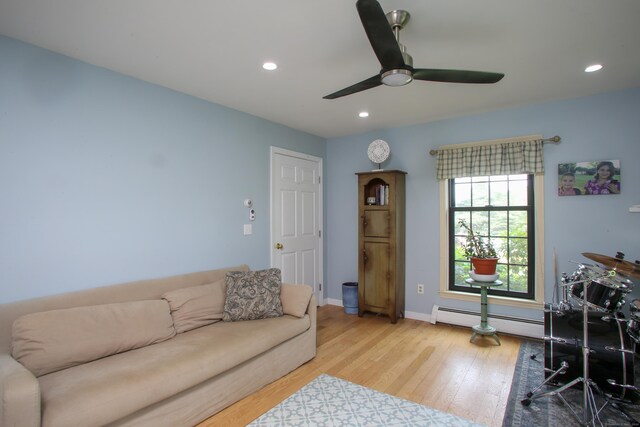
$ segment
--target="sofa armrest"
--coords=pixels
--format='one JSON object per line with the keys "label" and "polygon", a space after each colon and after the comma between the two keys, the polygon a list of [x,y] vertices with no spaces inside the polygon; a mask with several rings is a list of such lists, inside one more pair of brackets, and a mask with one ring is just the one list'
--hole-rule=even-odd
{"label": "sofa armrest", "polygon": [[33,374],[8,354],[0,354],[0,426],[40,426],[41,422],[40,394],[39,383]]}
{"label": "sofa armrest", "polygon": [[[312,294],[307,309],[307,314],[309,315],[311,323],[310,326],[311,333],[313,334],[313,342],[315,342],[317,348],[317,305],[316,298],[314,294]],[[314,350],[314,356],[315,354],[315,348]]]}
{"label": "sofa armrest", "polygon": [[315,295],[312,294],[307,307],[306,312],[311,318],[313,323],[315,324],[317,315],[317,304],[316,300]]}

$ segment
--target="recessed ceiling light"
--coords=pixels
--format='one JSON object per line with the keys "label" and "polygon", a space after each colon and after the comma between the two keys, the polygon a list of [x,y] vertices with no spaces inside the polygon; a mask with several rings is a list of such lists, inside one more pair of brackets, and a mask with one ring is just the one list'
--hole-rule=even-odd
{"label": "recessed ceiling light", "polygon": [[594,64],[585,68],[585,72],[589,73],[601,70],[604,67],[600,64]]}
{"label": "recessed ceiling light", "polygon": [[363,111],[359,113],[359,117],[364,118],[368,117],[369,115],[369,113],[365,111]]}
{"label": "recessed ceiling light", "polygon": [[277,64],[276,64],[273,62],[265,62],[262,66],[265,70],[272,71],[277,69]]}

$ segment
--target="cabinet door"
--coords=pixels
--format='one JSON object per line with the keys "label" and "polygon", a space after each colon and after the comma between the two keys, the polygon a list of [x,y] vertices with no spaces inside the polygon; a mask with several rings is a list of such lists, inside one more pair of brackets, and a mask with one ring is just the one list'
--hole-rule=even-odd
{"label": "cabinet door", "polygon": [[390,296],[389,283],[390,251],[390,247],[388,243],[379,243],[365,242],[364,247],[364,303],[369,306],[386,308],[389,302]]}
{"label": "cabinet door", "polygon": [[381,237],[385,238],[390,236],[390,212],[387,210],[364,210],[363,227],[364,237]]}

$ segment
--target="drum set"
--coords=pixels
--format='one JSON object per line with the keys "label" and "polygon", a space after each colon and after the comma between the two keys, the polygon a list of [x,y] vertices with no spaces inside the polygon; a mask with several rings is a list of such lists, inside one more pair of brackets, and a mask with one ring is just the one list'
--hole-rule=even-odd
{"label": "drum set", "polygon": [[[640,401],[640,386],[635,386],[634,360],[636,353],[636,345],[640,343],[640,299],[635,299],[629,303],[629,320],[624,315],[625,302],[633,288],[632,279],[640,279],[640,262],[632,263],[624,260],[624,254],[618,252],[615,258],[592,253],[581,254],[601,265],[579,263],[576,271],[569,275],[562,273],[561,284],[556,286],[556,296],[560,287],[562,291],[562,300],[555,304],[545,304],[544,324],[545,328],[544,345],[545,381],[528,393],[522,404],[528,406],[535,400],[548,395],[557,395],[582,425],[596,425],[600,421],[600,412],[609,404],[634,426],[640,424],[627,409]],[[574,410],[561,393],[572,387],[582,388],[582,415]],[[543,391],[544,385],[561,386]],[[596,395],[600,395],[602,404],[600,408]]]}

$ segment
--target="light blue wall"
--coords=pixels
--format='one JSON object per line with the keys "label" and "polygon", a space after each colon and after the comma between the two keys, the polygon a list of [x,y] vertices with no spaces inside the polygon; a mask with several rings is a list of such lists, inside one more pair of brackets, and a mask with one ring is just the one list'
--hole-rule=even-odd
{"label": "light blue wall", "polygon": [[[34,47],[5,37],[0,37],[0,303],[96,286],[246,263],[253,268],[269,267],[269,147],[273,145],[324,158],[326,141],[320,138]],[[243,236],[242,224],[249,222],[243,199],[252,197],[257,216],[252,236]]]}
{"label": "light blue wall", "polygon": [[[407,311],[430,314],[433,304],[475,309],[477,305],[442,299],[437,295],[439,271],[438,188],[434,170],[435,161],[427,152],[440,145],[537,133],[562,136],[563,143],[545,147],[546,184],[545,193],[546,287],[549,294],[553,285],[553,248],[557,250],[559,271],[574,271],[573,261],[586,261],[579,253],[587,251],[612,255],[620,249],[632,260],[640,257],[640,215],[627,212],[630,205],[640,203],[640,89],[525,107],[421,125],[391,129],[326,141],[261,119],[77,61],[11,39],[0,37],[0,266],[0,303],[66,291],[243,263],[258,269],[269,265],[268,193],[269,147],[273,145],[325,158],[325,295],[341,300],[341,282],[357,280],[356,172],[372,169],[365,150],[372,139],[383,138],[391,144],[392,156],[385,168],[407,170]],[[620,196],[560,198],[555,195],[556,166],[563,161],[621,159],[624,188]],[[247,213],[241,202],[251,196],[258,212],[252,237],[241,235]],[[539,313],[492,307],[492,311],[538,318]],[[417,282],[428,284],[423,297],[414,292]]]}
{"label": "light blue wall", "polygon": [[[569,261],[594,263],[581,256],[581,252],[593,252],[613,256],[619,250],[625,252],[631,261],[640,258],[640,214],[627,211],[631,205],[640,203],[640,89],[530,106],[420,125],[397,128],[329,140],[327,146],[326,202],[329,207],[326,221],[328,229],[327,255],[328,273],[328,298],[341,299],[341,282],[357,281],[357,183],[354,172],[372,170],[365,151],[372,140],[380,138],[390,143],[392,158],[384,165],[384,169],[400,169],[407,172],[406,310],[429,315],[434,304],[477,311],[477,305],[439,297],[439,191],[435,173],[435,159],[427,153],[441,145],[533,134],[561,135],[562,144],[545,146],[545,185],[544,194],[546,295],[550,302],[553,289],[553,248],[557,251],[558,271],[573,272],[577,266]],[[620,158],[622,171],[622,191],[621,195],[582,197],[558,197],[556,191],[557,163],[600,160]],[[519,310],[493,305],[490,312],[540,319],[541,313],[531,310]],[[426,283],[425,295],[416,295],[416,283]],[[633,294],[640,294],[640,289],[634,289]]]}

